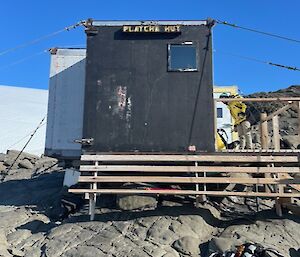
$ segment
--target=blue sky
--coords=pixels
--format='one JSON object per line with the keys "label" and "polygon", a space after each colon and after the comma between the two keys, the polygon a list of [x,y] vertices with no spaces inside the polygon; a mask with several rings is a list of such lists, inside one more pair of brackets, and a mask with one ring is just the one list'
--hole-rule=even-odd
{"label": "blue sky", "polygon": [[[224,1],[182,0],[122,1],[112,0],[108,1],[92,0],[88,1],[54,0],[49,1],[33,0],[12,0],[1,3],[0,28],[1,37],[0,46],[0,53],[7,49],[59,30],[78,21],[89,17],[101,20],[127,20],[190,19],[204,19],[208,17],[223,20],[243,26],[257,29],[293,38],[300,40],[299,19],[300,0],[279,1],[273,0],[254,0],[248,1],[230,0]],[[214,83],[218,85],[238,85],[243,93],[249,93],[259,91],[272,91],[292,85],[300,85],[300,72],[282,69],[238,58],[223,53],[231,53],[287,65],[300,67],[300,44],[273,38],[221,25],[217,25],[214,30]],[[49,54],[43,51],[51,47],[58,46],[64,47],[85,45],[85,34],[81,27],[75,30],[62,33],[54,37],[22,49],[0,56],[0,85],[20,86],[47,89],[49,73]]]}

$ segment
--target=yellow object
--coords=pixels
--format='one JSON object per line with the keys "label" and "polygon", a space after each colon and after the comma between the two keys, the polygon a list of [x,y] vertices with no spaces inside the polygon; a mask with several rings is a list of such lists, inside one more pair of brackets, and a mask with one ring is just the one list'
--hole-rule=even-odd
{"label": "yellow object", "polygon": [[[213,91],[213,93],[217,95],[221,95],[223,93],[227,93],[231,95],[235,95],[238,94],[238,87],[236,86],[225,86],[221,87],[217,86],[214,86]],[[222,143],[218,143],[220,139],[218,134],[216,131],[215,142],[215,146],[217,150],[221,150],[225,148],[224,142],[222,148]],[[232,141],[238,140],[238,133],[233,131],[233,126],[235,122],[235,121],[231,115],[232,132],[231,130]],[[215,98],[218,98],[218,96],[215,96]],[[227,106],[226,108],[228,108]]]}
{"label": "yellow object", "polygon": [[217,150],[221,150],[226,149],[226,147],[220,135],[218,134],[220,133],[216,133],[216,144]]}
{"label": "yellow object", "polygon": [[238,98],[237,96],[237,101],[230,102],[229,101],[227,105],[233,118],[235,122],[234,126],[239,124],[246,120],[246,113],[247,106],[242,102],[238,100],[239,96]]}

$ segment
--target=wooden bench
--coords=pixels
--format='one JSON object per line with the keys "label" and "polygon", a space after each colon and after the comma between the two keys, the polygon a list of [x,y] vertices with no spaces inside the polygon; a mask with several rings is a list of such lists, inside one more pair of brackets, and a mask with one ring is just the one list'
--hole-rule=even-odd
{"label": "wooden bench", "polygon": [[[81,174],[78,183],[83,184],[88,184],[90,188],[84,188],[68,189],[72,193],[84,193],[89,195],[89,201],[91,220],[94,220],[94,214],[97,194],[134,194],[183,195],[195,195],[198,203],[199,198],[205,196],[224,196],[262,197],[283,198],[300,197],[300,193],[298,190],[300,186],[300,179],[295,179],[291,175],[296,173],[300,173],[299,162],[299,155],[294,153],[279,154],[273,155],[266,153],[217,153],[215,154],[168,155],[156,154],[110,154],[82,155],[80,168]],[[239,191],[226,191],[222,185],[235,184],[250,185],[255,188],[250,192]],[[146,187],[144,189],[128,188],[122,188],[123,183],[148,183],[155,184],[156,188]],[[182,184],[186,185],[190,184],[195,189],[172,189],[169,185],[180,185]],[[230,177],[231,174],[236,174],[239,173],[250,174],[250,178],[240,177]],[[261,185],[273,187],[273,190],[269,190],[259,191],[257,187]],[[210,187],[212,185],[221,185],[218,189]]]}

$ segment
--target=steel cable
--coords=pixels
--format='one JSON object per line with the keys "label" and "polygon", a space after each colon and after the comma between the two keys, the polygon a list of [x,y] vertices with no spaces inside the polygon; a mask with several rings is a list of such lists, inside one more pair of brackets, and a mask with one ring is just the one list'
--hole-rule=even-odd
{"label": "steel cable", "polygon": [[0,52],[0,56],[2,56],[6,54],[17,50],[21,48],[25,48],[26,47],[37,43],[44,40],[55,36],[63,32],[68,31],[69,31],[78,27],[79,26],[83,25],[86,22],[84,21],[80,21],[73,25],[69,26],[57,31],[40,37],[30,41],[16,46],[11,48],[9,48]]}
{"label": "steel cable", "polygon": [[252,32],[261,34],[272,37],[276,38],[293,42],[298,43],[300,43],[300,40],[295,39],[279,35],[271,33],[258,30],[250,28],[240,26],[235,24],[229,23],[225,21],[216,20],[217,23],[220,24],[229,26],[235,28],[241,29]]}

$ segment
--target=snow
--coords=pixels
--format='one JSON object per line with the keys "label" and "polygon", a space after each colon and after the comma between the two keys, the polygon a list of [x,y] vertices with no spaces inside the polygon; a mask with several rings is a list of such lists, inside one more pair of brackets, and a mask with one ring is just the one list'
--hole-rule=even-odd
{"label": "snow", "polygon": [[[5,153],[9,149],[21,150],[24,146],[32,133],[47,113],[48,91],[39,89],[8,86],[0,86],[0,152]],[[44,124],[36,133],[26,148],[25,151],[30,153],[39,155],[44,153],[46,128],[46,118],[43,123]]]}

